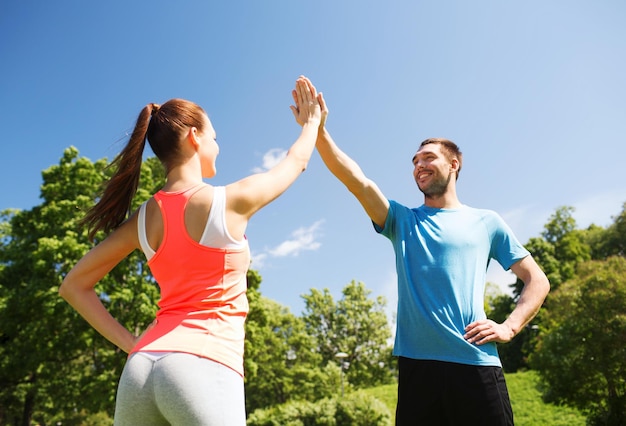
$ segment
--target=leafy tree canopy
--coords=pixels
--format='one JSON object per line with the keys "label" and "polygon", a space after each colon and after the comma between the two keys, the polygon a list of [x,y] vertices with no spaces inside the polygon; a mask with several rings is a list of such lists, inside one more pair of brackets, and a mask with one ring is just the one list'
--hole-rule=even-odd
{"label": "leafy tree canopy", "polygon": [[576,278],[565,283],[552,294],[543,318],[541,339],[536,351],[531,357],[531,365],[540,372],[548,390],[546,396],[551,401],[564,402],[586,411],[597,424],[622,425],[626,423],[626,316],[626,258],[617,256],[601,261],[591,261],[580,265]]}
{"label": "leafy tree canopy", "polygon": [[[309,294],[303,296],[305,303],[305,311],[303,317],[309,334],[315,339],[316,349],[325,363],[337,362],[344,367],[349,383],[358,388],[388,383],[392,380],[393,363],[390,343],[391,333],[385,312],[386,301],[382,296],[375,299],[369,298],[370,292],[363,283],[352,281],[342,291],[343,297],[336,303],[328,289],[320,290],[312,289]],[[348,356],[340,361],[336,355],[343,352]]]}
{"label": "leafy tree canopy", "polygon": [[[0,424],[29,424],[32,419],[45,424],[74,418],[77,423],[81,422],[75,413],[86,411],[94,413],[101,411],[112,413],[115,388],[126,355],[103,339],[58,296],[58,288],[64,276],[91,246],[79,224],[85,212],[93,203],[110,172],[105,159],[95,162],[79,157],[76,148],[67,148],[59,163],[42,172],[41,203],[29,210],[3,212],[0,230],[0,385]],[[113,271],[96,287],[106,305],[119,320],[132,329],[142,330],[153,316],[158,292],[148,271],[143,268],[143,259],[136,252]],[[158,161],[148,160],[143,165],[141,187],[134,202],[136,206],[148,197],[154,187],[162,183],[163,174]]]}

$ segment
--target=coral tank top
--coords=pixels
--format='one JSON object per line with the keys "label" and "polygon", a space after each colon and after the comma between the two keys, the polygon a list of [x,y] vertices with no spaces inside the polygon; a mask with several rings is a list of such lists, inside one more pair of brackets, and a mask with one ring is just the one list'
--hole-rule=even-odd
{"label": "coral tank top", "polygon": [[154,196],[163,217],[164,233],[162,243],[147,263],[160,288],[161,295],[156,316],[156,325],[146,333],[130,353],[143,351],[156,352],[185,352],[214,360],[231,368],[243,376],[244,324],[248,310],[246,275],[250,264],[250,254],[247,242],[241,248],[215,248],[202,245],[192,239],[187,232],[184,221],[185,208],[192,195],[205,184],[178,192],[158,192]]}

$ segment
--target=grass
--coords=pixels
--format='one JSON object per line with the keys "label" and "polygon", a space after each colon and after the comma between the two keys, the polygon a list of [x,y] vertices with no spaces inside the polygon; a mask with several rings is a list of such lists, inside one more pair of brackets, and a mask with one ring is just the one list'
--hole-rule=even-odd
{"label": "grass", "polygon": [[[515,419],[516,426],[534,426],[538,425],[547,426],[585,426],[586,418],[577,410],[569,407],[559,406],[543,402],[538,386],[539,379],[537,374],[531,371],[506,374],[507,384]],[[374,387],[364,391],[377,398],[387,406],[391,413],[395,413],[395,409],[397,398],[397,384]]]}
{"label": "grass", "polygon": [[515,424],[519,426],[531,425],[570,426],[585,426],[586,422],[586,417],[577,410],[570,407],[548,404],[542,401],[541,394],[538,388],[539,378],[536,372],[530,371],[525,372],[520,372],[506,375],[507,384],[510,396],[515,419]]}

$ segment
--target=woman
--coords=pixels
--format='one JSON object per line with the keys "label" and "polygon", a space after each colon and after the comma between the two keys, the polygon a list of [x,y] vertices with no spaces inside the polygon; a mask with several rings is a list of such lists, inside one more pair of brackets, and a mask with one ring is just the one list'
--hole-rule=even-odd
{"label": "woman", "polygon": [[[127,145],[114,161],[116,172],[106,186],[99,202],[88,212],[84,222],[90,226],[90,237],[100,230],[112,231],[108,237],[88,252],[66,276],[60,288],[60,294],[100,333],[111,342],[130,354],[121,377],[116,400],[115,425],[245,425],[243,374],[244,323],[248,309],[246,294],[246,278],[250,257],[245,231],[250,217],[285,191],[305,169],[314,148],[321,117],[320,102],[322,98],[307,78],[300,77],[292,94],[297,105],[290,108],[303,130],[283,160],[267,172],[250,176],[226,186],[214,187],[202,181],[216,174],[215,162],[219,151],[215,131],[202,108],[189,101],[173,99],[160,106],[151,103],[143,109]],[[104,306],[94,289],[99,280],[135,249],[141,249],[146,255],[152,274],[160,285],[161,297],[155,321],[141,336],[136,336],[114,319]],[[126,219],[138,183],[145,139],[166,169],[166,182],[162,189]]]}

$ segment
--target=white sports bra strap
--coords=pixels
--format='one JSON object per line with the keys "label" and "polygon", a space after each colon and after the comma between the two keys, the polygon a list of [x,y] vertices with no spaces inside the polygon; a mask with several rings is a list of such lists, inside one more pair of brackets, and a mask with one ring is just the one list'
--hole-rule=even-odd
{"label": "white sports bra strap", "polygon": [[145,255],[148,260],[155,254],[155,251],[151,248],[147,239],[145,219],[146,215],[146,207],[148,200],[141,205],[139,209],[138,220],[138,233],[139,241],[141,248]]}
{"label": "white sports bra strap", "polygon": [[[217,248],[236,249],[245,247],[247,243],[246,239],[239,241],[235,240],[229,233],[226,226],[225,215],[225,207],[226,203],[225,190],[225,186],[214,187],[213,199],[206,225],[201,238],[199,244],[209,247]],[[141,248],[149,261],[156,252],[149,244],[146,231],[146,207],[148,200],[139,207],[138,222],[138,235]]]}
{"label": "white sports bra strap", "polygon": [[214,189],[212,205],[210,210],[208,219],[203,233],[199,243],[202,245],[210,247],[236,249],[244,247],[247,243],[245,239],[242,241],[237,241],[230,235],[226,226],[225,214],[226,206],[226,192],[224,186],[216,186]]}

